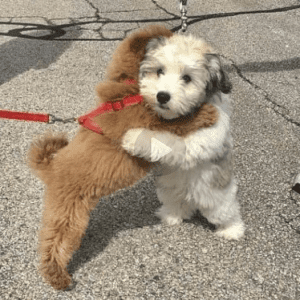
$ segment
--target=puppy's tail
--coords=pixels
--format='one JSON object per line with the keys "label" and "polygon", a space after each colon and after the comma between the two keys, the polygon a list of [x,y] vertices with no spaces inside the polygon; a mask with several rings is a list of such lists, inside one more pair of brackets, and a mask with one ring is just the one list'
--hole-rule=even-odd
{"label": "puppy's tail", "polygon": [[55,135],[50,131],[43,136],[33,141],[29,149],[27,156],[27,162],[30,168],[42,179],[47,171],[50,171],[53,163],[54,155],[61,149],[68,145],[68,141],[65,133],[60,133]]}

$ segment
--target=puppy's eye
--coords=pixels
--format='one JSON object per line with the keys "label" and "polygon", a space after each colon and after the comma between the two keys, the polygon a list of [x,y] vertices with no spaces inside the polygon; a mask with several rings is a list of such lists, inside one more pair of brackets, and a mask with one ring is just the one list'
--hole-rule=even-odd
{"label": "puppy's eye", "polygon": [[162,75],[160,74],[164,74],[162,69],[160,67],[157,71],[157,76]]}
{"label": "puppy's eye", "polygon": [[192,80],[190,76],[189,75],[185,75],[181,78],[186,82],[184,83],[188,83]]}

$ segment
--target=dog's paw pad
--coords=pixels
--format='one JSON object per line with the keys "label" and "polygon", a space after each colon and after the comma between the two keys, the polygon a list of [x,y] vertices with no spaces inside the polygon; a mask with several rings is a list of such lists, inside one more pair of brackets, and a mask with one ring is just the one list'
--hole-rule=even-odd
{"label": "dog's paw pad", "polygon": [[243,223],[238,223],[225,227],[221,227],[216,231],[216,235],[223,238],[230,240],[237,240],[241,238],[244,235],[245,227]]}

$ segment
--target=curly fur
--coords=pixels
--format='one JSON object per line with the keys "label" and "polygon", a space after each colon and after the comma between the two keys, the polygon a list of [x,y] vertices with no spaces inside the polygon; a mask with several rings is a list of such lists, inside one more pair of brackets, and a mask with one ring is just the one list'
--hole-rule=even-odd
{"label": "curly fur", "polygon": [[[96,205],[100,197],[110,194],[120,189],[131,186],[146,175],[153,164],[141,158],[131,156],[121,146],[121,140],[124,133],[130,128],[143,127],[160,131],[169,131],[184,137],[201,127],[208,127],[214,124],[218,118],[218,112],[212,105],[206,104],[194,114],[193,118],[179,118],[173,122],[167,121],[160,118],[148,107],[143,103],[118,112],[95,118],[96,122],[103,128],[104,135],[100,135],[82,127],[70,144],[62,134],[57,135],[50,133],[32,143],[28,153],[28,164],[33,170],[46,184],[45,201],[41,231],[39,237],[40,269],[45,279],[56,289],[65,289],[71,284],[71,277],[66,268],[73,252],[79,248],[81,240],[88,225],[90,212]],[[106,81],[100,84],[96,89],[101,102],[121,100],[126,95],[139,93],[139,84],[126,85],[122,82],[128,78],[138,80],[140,64],[144,57],[147,43],[154,38],[162,36],[169,38],[173,33],[162,26],[152,26],[134,33],[123,41],[117,49],[107,71]]]}
{"label": "curly fur", "polygon": [[[50,170],[52,166],[54,156],[60,149],[66,147],[69,143],[65,133],[56,134],[55,137],[51,132],[47,132],[44,137],[33,142],[28,153],[28,161],[29,167],[33,170],[35,170],[37,174],[42,178],[44,173],[45,175],[45,171]],[[44,179],[46,180],[46,176]]]}

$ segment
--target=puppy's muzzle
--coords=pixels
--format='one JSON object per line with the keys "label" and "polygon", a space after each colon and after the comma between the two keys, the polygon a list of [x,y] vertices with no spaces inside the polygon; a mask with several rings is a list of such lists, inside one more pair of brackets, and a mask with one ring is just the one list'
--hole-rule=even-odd
{"label": "puppy's muzzle", "polygon": [[166,104],[171,98],[170,94],[166,92],[158,92],[156,96],[157,100],[158,101],[160,105]]}

